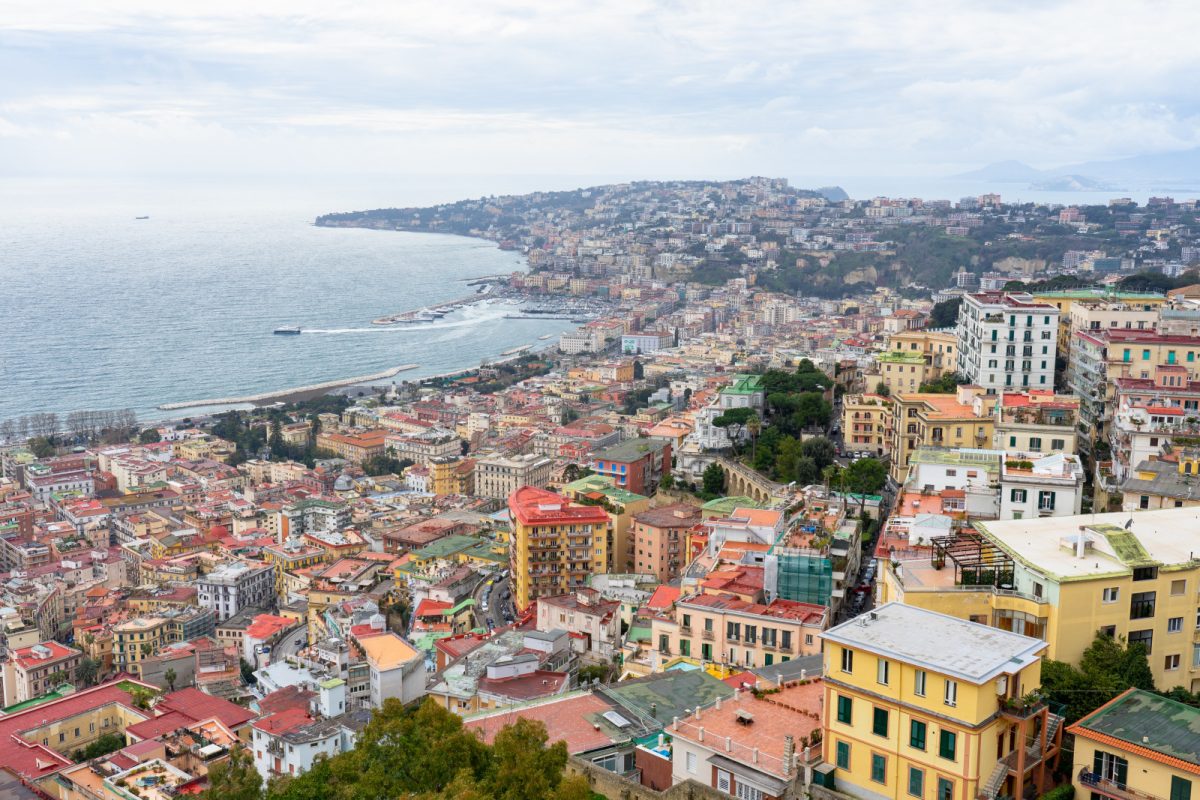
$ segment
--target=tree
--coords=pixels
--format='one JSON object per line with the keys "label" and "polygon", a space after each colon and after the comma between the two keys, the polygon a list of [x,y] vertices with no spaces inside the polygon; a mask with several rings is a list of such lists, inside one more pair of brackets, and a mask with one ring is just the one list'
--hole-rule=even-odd
{"label": "tree", "polygon": [[86,687],[94,684],[99,676],[101,662],[97,659],[85,657],[80,662],[76,672],[76,679],[81,685]]}
{"label": "tree", "polygon": [[177,678],[176,671],[172,668],[168,668],[164,673],[164,679],[168,685],[170,691],[175,691],[175,682]]}
{"label": "tree", "polygon": [[260,800],[262,793],[262,780],[248,751],[243,747],[235,746],[226,760],[215,763],[209,770],[208,777],[209,786],[202,794],[203,800]]}
{"label": "tree", "polygon": [[142,643],[140,646],[140,652],[143,658],[147,657],[153,653],[153,646],[149,643]]}
{"label": "tree", "polygon": [[725,486],[725,473],[720,465],[715,461],[707,466],[702,475],[702,485],[704,494],[716,497],[723,494]]}
{"label": "tree", "polygon": [[663,475],[659,485],[661,489],[670,490],[674,487],[675,480],[672,474],[668,472]]}
{"label": "tree", "polygon": [[956,326],[963,298],[959,297],[944,301],[936,304],[930,312],[929,328],[943,328]]}
{"label": "tree", "polygon": [[27,446],[34,456],[40,459],[52,457],[57,450],[47,437],[37,436],[28,439]]}
{"label": "tree", "polygon": [[953,394],[957,392],[958,387],[964,380],[956,373],[948,372],[943,374],[938,379],[921,384],[918,390],[919,393],[946,394]]}
{"label": "tree", "polygon": [[1130,687],[1153,690],[1154,684],[1144,645],[1139,642],[1131,645],[1098,632],[1090,646],[1085,650],[1078,667],[1062,662],[1047,659],[1043,661],[1042,678],[1042,690],[1050,700],[1063,705],[1068,724],[1072,723],[1099,707]]}
{"label": "tree", "polygon": [[156,428],[146,428],[139,433],[138,440],[140,444],[151,444],[161,442],[161,436]]}
{"label": "tree", "polygon": [[762,429],[762,423],[758,416],[756,415],[747,420],[745,428],[751,437],[752,443],[752,462],[756,456],[757,444],[758,438]]}
{"label": "tree", "polygon": [[830,440],[824,437],[815,437],[805,440],[801,445],[801,454],[812,459],[817,469],[821,471],[834,462],[836,455],[836,447]]}
{"label": "tree", "polygon": [[134,685],[128,691],[133,701],[134,706],[141,709],[146,710],[150,708],[150,704],[156,695],[154,690],[146,687]]}
{"label": "tree", "polygon": [[887,470],[883,463],[877,459],[868,457],[856,460],[847,467],[844,472],[844,484],[848,491],[859,495],[860,512],[865,512],[866,496],[877,494],[885,485],[887,478]]}
{"label": "tree", "polygon": [[644,366],[640,360],[635,359],[632,366],[633,370],[633,376],[634,380],[640,380],[644,378]]}
{"label": "tree", "polygon": [[882,381],[877,383],[875,389],[875,393],[884,397],[890,397],[890,389],[887,384]]}
{"label": "tree", "polygon": [[561,781],[568,754],[565,742],[561,741],[546,747],[547,734],[544,724],[520,717],[516,723],[501,730],[496,736],[493,744],[492,767],[486,781],[489,796],[498,800],[525,800],[531,797],[548,797]]}
{"label": "tree", "polygon": [[57,670],[48,676],[49,685],[56,687],[68,682],[69,678],[68,674],[62,670]]}
{"label": "tree", "polygon": [[729,437],[736,451],[742,433],[748,426],[751,419],[757,419],[757,415],[754,409],[748,407],[728,409],[713,419],[712,424],[716,427],[729,429]]}

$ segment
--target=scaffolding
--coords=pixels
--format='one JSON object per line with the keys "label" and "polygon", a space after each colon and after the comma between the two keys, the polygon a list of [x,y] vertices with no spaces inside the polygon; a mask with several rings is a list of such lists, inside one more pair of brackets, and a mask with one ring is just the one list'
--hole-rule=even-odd
{"label": "scaffolding", "polygon": [[821,605],[829,605],[833,588],[833,562],[829,553],[805,548],[792,548],[775,546],[767,557],[768,566],[764,577],[774,577],[775,597],[784,599]]}
{"label": "scaffolding", "polygon": [[964,531],[952,536],[934,537],[932,543],[934,548],[933,565],[936,569],[944,568],[948,559],[955,565],[955,586],[992,586],[1004,589],[1012,589],[1014,579],[1014,561],[1001,549],[975,531]]}

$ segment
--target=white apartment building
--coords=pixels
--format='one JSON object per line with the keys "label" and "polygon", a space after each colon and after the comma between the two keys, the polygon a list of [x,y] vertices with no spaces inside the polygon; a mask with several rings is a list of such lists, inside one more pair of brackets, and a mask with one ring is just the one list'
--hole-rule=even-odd
{"label": "white apartment building", "polygon": [[546,487],[552,477],[554,466],[554,460],[541,455],[532,453],[512,456],[494,455],[478,458],[475,467],[475,494],[482,497],[504,500],[513,492],[522,486]]}
{"label": "white apartment building", "polygon": [[247,607],[271,605],[275,592],[275,570],[272,565],[254,566],[240,561],[222,565],[197,580],[198,603],[201,607],[213,609],[218,621],[224,621]]}
{"label": "white apartment building", "polygon": [[959,317],[957,333],[959,345],[958,369],[971,383],[981,386],[990,394],[1021,389],[1053,389],[1060,312],[1054,306],[1037,301],[1028,293],[984,292],[966,294]]}
{"label": "white apartment building", "polygon": [[1080,514],[1085,472],[1077,455],[1059,453],[1045,456],[1029,455],[1009,452],[1004,456],[1000,480],[1000,520],[1033,519],[1040,517],[1073,516]]}

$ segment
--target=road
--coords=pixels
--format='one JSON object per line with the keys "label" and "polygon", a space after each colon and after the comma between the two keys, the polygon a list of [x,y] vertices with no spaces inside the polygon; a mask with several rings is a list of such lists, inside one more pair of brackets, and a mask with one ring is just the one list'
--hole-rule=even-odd
{"label": "road", "polygon": [[[511,597],[504,597],[511,594],[510,582],[504,570],[505,577],[497,577],[503,573],[494,573],[480,582],[473,594],[475,604],[477,625],[490,629],[504,626],[513,616]],[[483,611],[486,603],[487,611]],[[504,618],[507,612],[508,619]]]}
{"label": "road", "polygon": [[294,630],[289,632],[280,640],[273,650],[272,655],[274,661],[296,653],[307,645],[307,625],[302,624]]}

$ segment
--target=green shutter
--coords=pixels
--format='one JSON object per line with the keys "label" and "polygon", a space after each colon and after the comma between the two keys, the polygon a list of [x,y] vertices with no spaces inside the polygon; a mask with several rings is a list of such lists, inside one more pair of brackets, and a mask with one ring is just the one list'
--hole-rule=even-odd
{"label": "green shutter", "polygon": [[910,746],[916,749],[924,751],[926,748],[926,723],[918,720],[912,720],[910,730]]}
{"label": "green shutter", "polygon": [[850,769],[850,747],[848,743],[839,741],[836,746],[836,759],[837,767],[841,769]]}
{"label": "green shutter", "polygon": [[956,733],[943,730],[940,733],[940,742],[939,753],[941,757],[951,760],[955,760],[956,756]]}
{"label": "green shutter", "polygon": [[909,767],[908,793],[916,797],[923,797],[923,784],[924,774],[922,770],[914,767]]}
{"label": "green shutter", "polygon": [[886,760],[882,755],[872,754],[871,759],[871,780],[881,783],[886,783]]}
{"label": "green shutter", "polygon": [[873,711],[873,732],[877,735],[886,737],[888,734],[888,711],[885,709],[875,708]]}
{"label": "green shutter", "polygon": [[1170,792],[1170,800],[1190,800],[1191,796],[1191,781],[1177,776],[1172,776]]}
{"label": "green shutter", "polygon": [[850,697],[839,695],[837,701],[837,721],[843,723],[852,724],[852,701]]}

